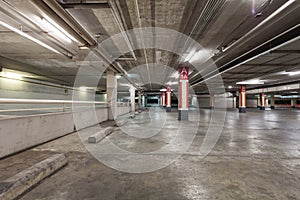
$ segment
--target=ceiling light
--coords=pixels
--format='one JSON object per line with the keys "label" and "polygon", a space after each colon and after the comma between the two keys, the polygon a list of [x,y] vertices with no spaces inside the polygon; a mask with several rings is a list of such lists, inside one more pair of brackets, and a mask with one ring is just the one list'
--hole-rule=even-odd
{"label": "ceiling light", "polygon": [[165,84],[168,85],[177,85],[178,83],[178,81],[169,81]]}
{"label": "ceiling light", "polygon": [[88,50],[90,49],[86,46],[79,46],[78,48],[81,50]]}
{"label": "ceiling light", "polygon": [[228,86],[229,89],[232,89],[232,86]]}
{"label": "ceiling light", "polygon": [[294,71],[290,72],[287,72],[289,76],[291,76],[300,75],[300,71]]}
{"label": "ceiling light", "polygon": [[116,78],[119,79],[121,78],[121,75],[116,75]]}
{"label": "ceiling light", "polygon": [[1,72],[0,75],[5,78],[13,79],[22,80],[22,76],[19,74],[11,72]]}
{"label": "ceiling light", "polygon": [[83,91],[87,91],[88,87],[84,86],[80,86],[79,89],[79,90]]}
{"label": "ceiling light", "polygon": [[248,85],[255,84],[253,85],[259,84],[263,84],[265,83],[261,80],[257,79],[254,79],[245,81],[239,82],[238,82],[235,84],[242,85]]}
{"label": "ceiling light", "polygon": [[69,43],[70,43],[73,41],[68,37],[61,31],[49,22],[44,18],[41,18],[41,20],[39,24],[42,29],[47,33],[55,37],[61,39],[59,40],[63,40]]}
{"label": "ceiling light", "polygon": [[[162,92],[166,92],[168,90],[165,88],[159,90]],[[173,91],[173,89],[170,90]]]}
{"label": "ceiling light", "polygon": [[2,21],[0,21],[0,25],[1,25],[15,32],[16,33],[17,33],[22,36],[40,45],[54,52],[59,54],[63,55],[65,55],[61,53],[48,45],[41,41],[36,39],[36,38],[33,37],[16,28],[9,25]]}
{"label": "ceiling light", "polygon": [[44,19],[42,16],[41,21],[42,21],[41,25],[43,26],[50,31],[51,31],[56,35],[65,39],[66,41],[71,42],[71,40],[78,42],[76,39],[63,28],[59,25],[53,20],[50,18],[46,16]]}

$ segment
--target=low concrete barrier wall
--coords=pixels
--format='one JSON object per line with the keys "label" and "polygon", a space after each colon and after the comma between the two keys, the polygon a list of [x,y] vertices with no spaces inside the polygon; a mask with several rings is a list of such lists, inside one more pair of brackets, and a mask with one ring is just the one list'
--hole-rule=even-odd
{"label": "low concrete barrier wall", "polygon": [[[54,114],[46,114],[29,116],[25,116],[14,118],[6,118],[0,119],[0,158],[1,158],[14,153],[48,141],[67,134],[74,131],[74,122],[72,113],[56,113]],[[95,113],[94,111],[85,111],[81,113],[77,119],[84,121],[81,123],[79,128],[82,128],[94,125],[101,122],[108,120],[108,113],[107,108],[100,108],[96,109],[96,115],[99,122],[90,121],[86,120],[85,116],[91,115],[91,112]]]}
{"label": "low concrete barrier wall", "polygon": [[116,116],[118,116],[126,114],[130,112],[130,107],[128,106],[118,106],[117,108],[116,106],[116,111],[115,112]]}

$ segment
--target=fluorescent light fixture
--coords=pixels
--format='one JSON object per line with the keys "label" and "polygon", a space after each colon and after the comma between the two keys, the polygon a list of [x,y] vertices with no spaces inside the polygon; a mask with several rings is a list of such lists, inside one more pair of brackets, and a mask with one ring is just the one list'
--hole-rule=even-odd
{"label": "fluorescent light fixture", "polygon": [[79,89],[79,90],[83,91],[87,91],[88,87],[84,86],[80,86]]}
{"label": "fluorescent light fixture", "polygon": [[90,49],[86,46],[79,46],[78,48],[81,50],[88,50]]}
{"label": "fluorescent light fixture", "polygon": [[0,25],[2,25],[2,26],[7,28],[24,37],[42,46],[54,52],[59,54],[63,55],[65,55],[61,53],[48,45],[41,41],[36,39],[36,38],[33,37],[16,28],[9,25],[2,21],[0,21]]}
{"label": "fluorescent light fixture", "polygon": [[63,28],[59,29],[47,20],[45,18],[41,18],[39,25],[45,32],[55,37],[65,41],[69,43],[73,42],[72,41],[69,37],[65,36],[67,35],[60,30]]}
{"label": "fluorescent light fixture", "polygon": [[76,39],[63,28],[59,25],[53,20],[50,17],[46,16],[45,18],[41,17],[42,25],[44,25],[49,31],[53,31],[58,37],[62,37],[65,38],[66,41],[70,41],[71,43],[71,40],[78,42]]}
{"label": "fluorescent light fixture", "polygon": [[294,71],[290,72],[287,72],[289,76],[291,76],[300,75],[300,71]]}
{"label": "fluorescent light fixture", "polygon": [[245,81],[239,82],[238,82],[235,84],[242,85],[251,85],[264,84],[264,82],[258,79],[254,79]]}
{"label": "fluorescent light fixture", "polygon": [[0,75],[5,78],[13,79],[22,80],[22,76],[19,74],[11,72],[1,72]]}
{"label": "fluorescent light fixture", "polygon": [[[166,92],[168,90],[165,88],[159,90],[162,92]],[[170,90],[173,91],[173,89]]]}
{"label": "fluorescent light fixture", "polygon": [[116,75],[116,78],[119,79],[121,78],[121,75]]}
{"label": "fluorescent light fixture", "polygon": [[169,81],[165,84],[170,85],[177,85],[178,83],[178,81]]}
{"label": "fluorescent light fixture", "polygon": [[127,83],[118,83],[120,86],[131,87],[131,85]]}

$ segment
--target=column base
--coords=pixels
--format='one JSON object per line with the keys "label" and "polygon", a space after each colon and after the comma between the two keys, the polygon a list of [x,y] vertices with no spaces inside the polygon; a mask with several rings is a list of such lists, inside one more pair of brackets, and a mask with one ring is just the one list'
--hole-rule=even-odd
{"label": "column base", "polygon": [[188,110],[178,110],[178,120],[187,121],[188,119]]}
{"label": "column base", "polygon": [[274,109],[275,109],[275,106],[272,106],[269,108]]}
{"label": "column base", "polygon": [[239,109],[239,113],[246,113],[246,108],[240,107]]}
{"label": "column base", "polygon": [[265,110],[265,107],[261,107],[258,109],[262,110]]}
{"label": "column base", "polygon": [[166,112],[171,112],[171,107],[166,107]]}
{"label": "column base", "polygon": [[291,106],[292,109],[295,109],[297,107],[295,106]]}

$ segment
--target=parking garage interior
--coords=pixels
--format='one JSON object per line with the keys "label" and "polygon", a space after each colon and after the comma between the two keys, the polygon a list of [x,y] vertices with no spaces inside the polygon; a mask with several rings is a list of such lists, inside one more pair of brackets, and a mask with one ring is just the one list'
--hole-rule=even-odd
{"label": "parking garage interior", "polygon": [[0,199],[40,200],[145,199],[271,199],[300,199],[300,1],[296,0],[0,0]]}

